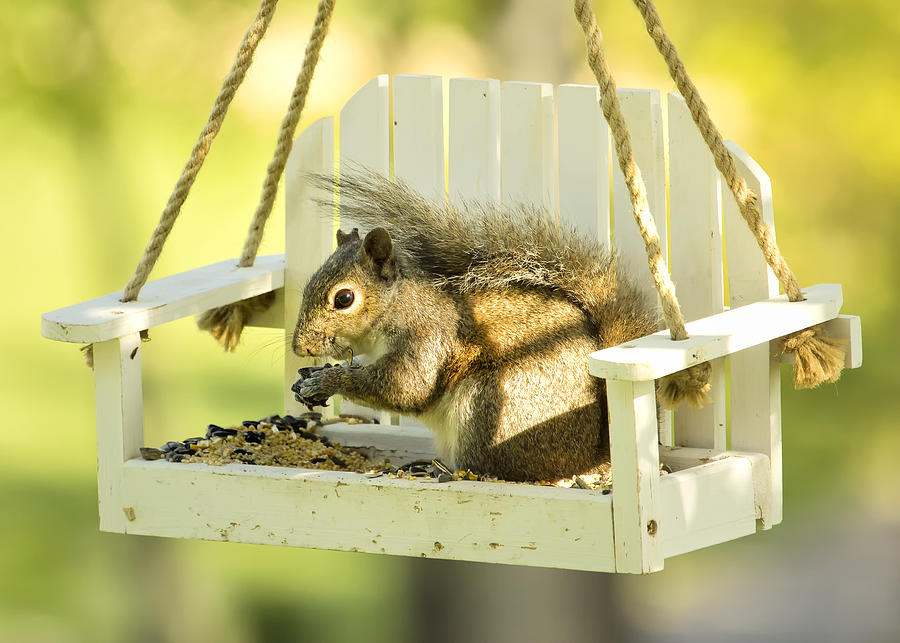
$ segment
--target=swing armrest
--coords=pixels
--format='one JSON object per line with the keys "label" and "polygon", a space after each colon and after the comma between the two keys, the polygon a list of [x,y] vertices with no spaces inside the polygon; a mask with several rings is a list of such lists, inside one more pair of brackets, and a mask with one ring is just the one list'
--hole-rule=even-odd
{"label": "swing armrest", "polygon": [[65,342],[86,343],[100,342],[120,337],[221,306],[282,288],[284,283],[284,256],[280,254],[257,257],[254,267],[238,268],[236,258],[148,282],[142,290],[137,301],[124,303],[120,301],[121,291],[46,313],[42,317],[42,333],[44,337]]}
{"label": "swing armrest", "polygon": [[[838,317],[842,303],[842,293],[840,284],[820,284],[803,290],[806,300],[801,302],[789,302],[786,295],[750,304],[685,324],[690,339],[673,342],[666,330],[593,353],[589,357],[589,369],[591,374],[597,377],[628,381],[645,381],[657,379],[675,372],[767,342]],[[835,328],[840,332],[845,328],[850,328],[851,349],[848,353],[849,368],[861,364],[861,348],[858,319],[855,324],[840,324]]]}

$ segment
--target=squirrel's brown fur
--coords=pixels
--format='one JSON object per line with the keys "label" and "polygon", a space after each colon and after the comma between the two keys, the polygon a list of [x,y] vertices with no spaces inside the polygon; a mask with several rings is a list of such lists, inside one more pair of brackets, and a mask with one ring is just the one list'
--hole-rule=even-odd
{"label": "squirrel's brown fur", "polygon": [[[302,397],[320,400],[336,393],[368,405],[418,417],[435,432],[439,455],[453,465],[516,480],[547,480],[598,470],[609,463],[605,382],[588,374],[587,355],[599,348],[617,344],[658,330],[657,313],[616,269],[616,260],[600,246],[566,229],[547,213],[524,207],[469,206],[461,209],[431,202],[402,185],[366,173],[339,179],[342,216],[372,230],[362,240],[357,233],[338,232],[338,248],[306,285],[293,345],[297,355],[330,355],[339,358],[366,352],[373,361],[367,366],[318,370],[300,384]],[[331,188],[331,178],[317,177],[318,184]]]}

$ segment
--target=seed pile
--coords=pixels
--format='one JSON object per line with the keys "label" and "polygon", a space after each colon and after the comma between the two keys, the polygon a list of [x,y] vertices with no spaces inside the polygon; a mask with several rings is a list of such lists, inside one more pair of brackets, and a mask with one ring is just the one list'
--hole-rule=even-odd
{"label": "seed pile", "polygon": [[[171,462],[194,462],[215,465],[234,463],[298,467],[313,469],[365,472],[386,466],[382,461],[371,460],[354,448],[346,447],[317,433],[316,429],[322,422],[321,413],[305,413],[298,417],[272,415],[257,421],[244,421],[241,426],[225,427],[209,424],[205,437],[191,437],[180,442],[170,441],[158,448],[146,447],[141,449],[142,458],[149,460],[165,459]],[[341,417],[340,422],[361,423],[357,417]]]}
{"label": "seed pile", "polygon": [[[203,463],[213,465],[237,463],[365,473],[370,478],[382,477],[417,479],[423,482],[441,483],[463,480],[507,482],[492,476],[465,471],[453,471],[438,460],[418,460],[394,468],[388,462],[367,458],[365,448],[346,447],[316,432],[319,426],[335,422],[354,424],[378,422],[361,416],[344,415],[330,420],[323,420],[321,413],[310,412],[295,416],[271,415],[261,419],[244,421],[240,426],[224,427],[210,423],[204,437],[191,437],[180,441],[170,441],[158,448],[148,447],[141,448],[141,456],[147,460],[165,459],[171,462]],[[558,487],[600,490],[605,494],[611,491],[611,478],[608,470],[603,473],[587,474],[559,480],[524,483]],[[666,465],[661,465],[661,473],[668,473]]]}

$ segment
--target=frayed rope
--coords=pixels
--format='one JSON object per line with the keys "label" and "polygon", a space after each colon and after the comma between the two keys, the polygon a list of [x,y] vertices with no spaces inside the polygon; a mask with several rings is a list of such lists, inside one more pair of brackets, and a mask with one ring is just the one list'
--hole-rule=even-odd
{"label": "frayed rope", "polygon": [[846,341],[827,336],[820,325],[785,336],[781,341],[782,352],[795,355],[794,374],[794,389],[806,389],[813,388],[823,383],[833,383],[839,379],[845,362]]}
{"label": "frayed rope", "polygon": [[261,295],[209,310],[197,317],[197,324],[200,329],[209,331],[218,342],[226,351],[233,352],[239,343],[243,328],[254,315],[268,310],[275,301],[275,292],[269,292]]}
{"label": "frayed rope", "polygon": [[685,401],[691,408],[700,408],[712,401],[708,393],[711,387],[709,381],[712,369],[710,362],[705,362],[666,376],[660,379],[658,390],[658,398],[663,407],[672,410],[676,409]]}

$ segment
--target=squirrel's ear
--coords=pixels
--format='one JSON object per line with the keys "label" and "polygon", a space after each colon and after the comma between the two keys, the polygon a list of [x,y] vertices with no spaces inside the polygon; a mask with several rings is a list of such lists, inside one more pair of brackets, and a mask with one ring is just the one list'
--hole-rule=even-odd
{"label": "squirrel's ear", "polygon": [[353,228],[350,233],[344,233],[340,228],[337,232],[337,245],[340,246],[346,243],[359,240],[359,232],[358,228]]}
{"label": "squirrel's ear", "polygon": [[394,277],[396,264],[394,259],[393,244],[389,234],[383,227],[376,227],[367,234],[363,243],[363,252],[373,263],[377,274],[383,278],[390,279]]}

